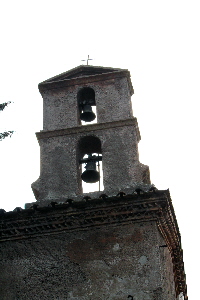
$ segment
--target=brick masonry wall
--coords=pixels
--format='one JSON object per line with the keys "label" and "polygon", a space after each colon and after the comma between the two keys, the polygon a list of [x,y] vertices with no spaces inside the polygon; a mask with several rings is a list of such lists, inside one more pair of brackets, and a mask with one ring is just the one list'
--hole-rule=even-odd
{"label": "brick masonry wall", "polygon": [[57,88],[53,88],[43,91],[42,90],[43,104],[43,114],[44,112],[43,121],[43,129],[46,131],[50,131],[74,127],[80,125],[80,119],[77,98],[78,92],[85,87],[89,87],[93,89],[95,93],[95,97],[97,112],[97,119],[98,123],[102,123],[115,121],[132,118],[131,95],[129,89],[127,77],[119,77],[110,79],[102,78],[95,81],[93,77],[89,77],[82,81],[82,79],[76,82],[68,80],[64,86]]}

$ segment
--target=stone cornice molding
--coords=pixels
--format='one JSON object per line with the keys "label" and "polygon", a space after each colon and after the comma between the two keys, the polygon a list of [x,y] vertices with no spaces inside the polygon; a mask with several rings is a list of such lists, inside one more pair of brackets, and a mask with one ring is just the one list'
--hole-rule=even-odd
{"label": "stone cornice molding", "polygon": [[84,75],[80,77],[78,76],[75,78],[59,78],[59,75],[54,78],[50,79],[39,84],[39,90],[41,93],[47,90],[62,88],[63,88],[76,85],[85,85],[89,83],[97,82],[108,81],[113,79],[126,77],[128,81],[129,89],[131,95],[135,94],[134,93],[134,91],[130,78],[130,72],[127,70],[113,69],[112,71],[100,74],[96,74]]}
{"label": "stone cornice molding", "polygon": [[91,133],[91,131],[97,131],[104,130],[104,131],[108,129],[113,128],[128,126],[132,126],[136,128],[137,141],[139,142],[141,138],[138,126],[137,120],[134,116],[133,118],[117,121],[101,123],[97,123],[83,126],[71,127],[72,128],[61,129],[50,131],[41,131],[36,133],[38,140],[45,138],[49,138],[59,136],[69,135],[83,133],[87,133],[87,132]]}

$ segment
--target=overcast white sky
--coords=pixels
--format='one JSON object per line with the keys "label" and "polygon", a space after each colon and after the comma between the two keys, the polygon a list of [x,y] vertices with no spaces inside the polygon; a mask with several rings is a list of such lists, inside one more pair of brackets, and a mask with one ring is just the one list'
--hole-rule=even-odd
{"label": "overcast white sky", "polygon": [[146,1],[79,1],[19,1],[2,1],[0,8],[1,45],[0,50],[0,103],[8,101],[14,102],[0,114],[0,131],[15,130],[13,137],[5,139],[0,145],[1,164],[0,181],[0,206],[6,210],[12,210],[17,206],[23,207],[24,203],[35,201],[30,186],[39,176],[39,147],[34,133],[42,129],[42,99],[37,88],[38,83],[49,78],[82,64],[81,60],[86,59],[88,54],[93,58],[92,65],[130,69],[135,94],[132,98],[134,116],[137,117],[142,138],[139,148],[141,162],[150,166],[152,183],[159,189],[170,189],[171,194],[182,237],[189,299],[197,299],[198,292],[199,264],[199,175],[200,161],[199,130],[200,124],[199,119],[200,45],[199,38],[200,20],[199,1],[190,0]]}

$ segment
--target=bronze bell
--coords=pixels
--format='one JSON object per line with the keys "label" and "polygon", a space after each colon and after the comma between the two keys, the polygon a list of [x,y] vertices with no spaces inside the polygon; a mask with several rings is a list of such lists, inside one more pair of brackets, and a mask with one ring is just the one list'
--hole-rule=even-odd
{"label": "bronze bell", "polygon": [[83,111],[80,116],[80,119],[86,122],[90,122],[94,120],[96,117],[95,113],[92,110],[92,109],[91,105],[87,104],[83,106]]}
{"label": "bronze bell", "polygon": [[87,161],[85,168],[86,170],[82,173],[81,177],[84,182],[89,183],[94,183],[99,181],[100,179],[100,175],[98,171],[96,171],[96,162],[94,161],[89,161],[88,163]]}

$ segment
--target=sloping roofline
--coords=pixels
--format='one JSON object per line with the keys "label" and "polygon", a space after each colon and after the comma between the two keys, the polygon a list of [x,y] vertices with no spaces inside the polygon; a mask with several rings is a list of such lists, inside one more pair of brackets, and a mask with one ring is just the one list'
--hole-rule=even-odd
{"label": "sloping roofline", "polygon": [[123,69],[107,67],[96,66],[86,65],[81,65],[55,76],[48,79],[44,81],[39,84],[39,90],[49,89],[58,87],[62,85],[65,85],[70,79],[70,82],[74,81],[81,81],[89,77],[93,78],[97,78],[101,77],[101,81],[103,79],[102,76],[106,79],[108,78],[119,77],[123,76],[127,77],[131,94],[135,93],[134,92],[130,78],[130,73],[127,69]]}

